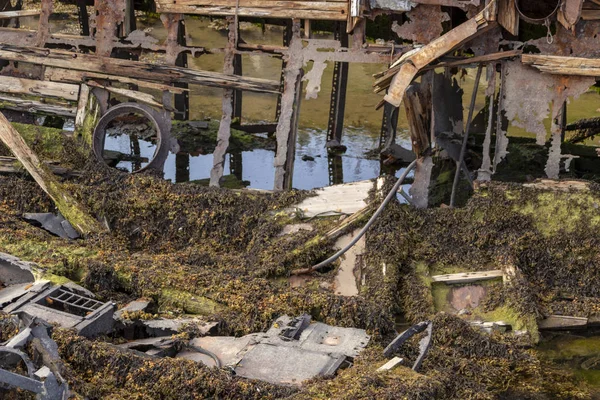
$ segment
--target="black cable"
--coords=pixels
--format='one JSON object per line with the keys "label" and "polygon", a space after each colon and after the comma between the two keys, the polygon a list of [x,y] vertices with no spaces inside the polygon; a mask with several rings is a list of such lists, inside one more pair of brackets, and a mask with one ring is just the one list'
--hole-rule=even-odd
{"label": "black cable", "polygon": [[358,234],[353,239],[349,244],[337,252],[332,256],[325,260],[305,270],[299,270],[294,274],[308,273],[313,272],[326,266],[335,261],[355,245],[373,224],[383,211],[385,207],[397,193],[399,188],[404,181],[411,170],[416,166],[418,159],[416,159],[409,165],[397,181],[394,186],[383,201],[379,207]]}

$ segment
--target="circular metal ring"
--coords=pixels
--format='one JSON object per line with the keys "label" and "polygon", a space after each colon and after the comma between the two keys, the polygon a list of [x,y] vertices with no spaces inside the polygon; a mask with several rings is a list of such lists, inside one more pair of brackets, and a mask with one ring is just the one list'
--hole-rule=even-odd
{"label": "circular metal ring", "polygon": [[161,114],[151,107],[144,104],[134,103],[122,103],[109,109],[102,117],[94,130],[92,148],[94,155],[98,161],[105,162],[103,156],[105,141],[106,130],[109,124],[117,117],[133,113],[141,114],[153,124],[157,132],[157,140],[155,153],[147,165],[131,173],[138,173],[150,169],[156,169],[163,166],[169,149],[168,138],[169,135],[168,130]]}
{"label": "circular metal ring", "polygon": [[562,0],[557,0],[557,4],[553,11],[548,15],[544,17],[540,18],[532,18],[524,14],[521,10],[519,6],[519,0],[514,0],[515,4],[515,7],[521,19],[525,20],[527,22],[534,24],[543,24],[551,18],[557,13],[560,8],[562,4]]}

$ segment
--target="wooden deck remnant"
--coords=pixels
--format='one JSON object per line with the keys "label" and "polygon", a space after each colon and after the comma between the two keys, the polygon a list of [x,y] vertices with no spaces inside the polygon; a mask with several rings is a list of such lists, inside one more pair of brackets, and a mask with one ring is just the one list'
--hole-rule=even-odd
{"label": "wooden deck remnant", "polygon": [[504,274],[502,270],[491,270],[493,271],[471,272],[467,272],[451,274],[440,275],[432,276],[431,279],[432,282],[437,282],[451,284],[462,284],[469,283],[486,280],[490,280],[495,279],[502,278]]}
{"label": "wooden deck remnant", "polygon": [[326,216],[342,214],[354,214],[367,207],[367,199],[369,195],[369,191],[373,189],[373,182],[369,180],[325,187],[317,190],[316,196],[308,198],[295,206],[305,217]]}

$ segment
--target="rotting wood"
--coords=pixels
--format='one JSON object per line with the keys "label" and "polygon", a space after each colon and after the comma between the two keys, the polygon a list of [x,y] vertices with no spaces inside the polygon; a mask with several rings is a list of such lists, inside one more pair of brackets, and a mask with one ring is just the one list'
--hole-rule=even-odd
{"label": "rotting wood", "polygon": [[496,84],[496,63],[491,63],[487,65],[487,81],[488,85],[486,91],[486,100],[488,107],[487,118],[488,118],[483,146],[482,163],[477,176],[477,180],[482,181],[490,181],[492,173],[493,173],[491,163],[490,153],[492,136],[494,117],[493,118]]}
{"label": "rotting wood", "polygon": [[54,0],[42,0],[41,12],[38,23],[37,38],[36,36],[35,47],[44,47],[45,44],[49,36],[49,18],[53,11],[54,5]]}
{"label": "rotting wood", "polygon": [[82,128],[85,120],[86,114],[88,111],[88,106],[90,94],[90,88],[87,84],[83,83],[80,87],[78,103],[76,115],[75,120],[75,131],[76,131]]}
{"label": "rotting wood", "polygon": [[275,81],[226,74],[206,71],[199,71],[181,67],[163,66],[128,60],[117,59],[85,54],[80,54],[63,51],[3,45],[0,48],[0,59],[23,62],[66,69],[121,76],[143,80],[147,80],[165,83],[174,83],[178,82],[217,87],[237,89],[278,94],[279,83]]}
{"label": "rotting wood", "polygon": [[82,234],[86,235],[100,232],[104,230],[100,223],[88,214],[78,202],[58,181],[46,165],[39,160],[37,156],[29,147],[20,135],[5,117],[0,112],[0,139],[11,151],[17,158],[38,184],[51,198],[60,212],[71,224],[76,229]]}
{"label": "rotting wood", "polygon": [[0,20],[7,19],[26,17],[33,16],[37,16],[41,14],[41,10],[18,10],[14,11],[4,11],[0,12]]}
{"label": "rotting wood", "polygon": [[524,54],[521,56],[522,64],[529,65],[543,72],[553,74],[600,77],[600,59],[585,58],[577,57],[571,57],[531,54]]}
{"label": "rotting wood", "polygon": [[500,52],[467,58],[461,60],[457,60],[453,61],[443,62],[425,67],[422,71],[426,71],[438,68],[445,67],[455,67],[459,66],[472,65],[505,59],[517,57],[522,54],[522,50],[510,50],[506,51]]}
{"label": "rotting wood", "polygon": [[491,270],[493,271],[473,272],[468,272],[451,274],[439,275],[432,276],[431,279],[432,282],[437,282],[449,284],[460,284],[469,283],[486,280],[490,280],[495,279],[502,278],[504,274],[502,270]]}
{"label": "rotting wood", "polygon": [[400,65],[398,73],[393,77],[384,100],[397,107],[401,104],[405,91],[420,70],[432,62],[460,45],[469,39],[472,39],[497,25],[485,19],[489,8],[495,5],[495,0],[492,0],[488,6],[474,17],[423,47],[405,57],[401,57],[392,67]]}
{"label": "rotting wood", "polygon": [[285,0],[272,0],[266,1],[254,0],[156,0],[158,13],[193,14],[212,16],[227,16],[281,18],[289,18],[346,21],[348,12],[348,3],[344,1],[307,1]]}
{"label": "rotting wood", "polygon": [[[213,154],[213,165],[210,175],[210,186],[215,187],[219,187],[221,178],[223,177],[224,166],[226,154],[229,146],[229,142],[231,134],[231,126],[233,111],[233,91],[227,89],[223,91],[222,104],[222,109],[223,113],[221,119],[217,136],[217,144]],[[224,63],[223,72],[229,74],[234,74],[235,45],[237,26],[236,20],[232,17],[228,17],[228,42],[224,58]]]}
{"label": "rotting wood", "polygon": [[587,327],[588,323],[588,318],[577,317],[569,316],[555,315],[551,315],[546,318],[538,321],[538,325],[539,329],[544,330],[558,330],[575,329],[579,328],[582,329]]}
{"label": "rotting wood", "polygon": [[76,108],[62,105],[41,102],[39,101],[3,95],[0,94],[0,109],[6,109],[31,113],[38,113],[55,115],[73,118],[76,114]]}
{"label": "rotting wood", "polygon": [[[297,108],[299,100],[298,92],[299,82],[301,85],[301,76],[303,64],[302,50],[303,46],[300,31],[300,21],[294,20],[292,28],[292,39],[289,46],[289,51],[285,56],[286,66],[284,70],[284,89],[281,98],[281,110],[276,131],[277,149],[274,163],[275,169],[274,190],[284,190],[291,182],[291,176],[293,171],[289,171],[290,157],[294,157],[294,153],[290,151],[290,140],[295,134]],[[296,149],[292,144],[293,150]]]}
{"label": "rotting wood", "polygon": [[60,68],[46,67],[44,76],[44,80],[68,83],[78,83],[85,82],[91,79],[98,79],[134,85],[141,87],[162,91],[167,91],[179,94],[190,90],[189,89],[177,87],[149,81],[134,79],[120,76],[89,72],[85,71],[77,71]]}
{"label": "rotting wood", "polygon": [[[101,88],[106,90],[111,93],[123,96],[157,108],[165,108],[165,106],[154,97],[150,94],[138,91],[127,89],[113,87],[106,85],[100,83],[92,80],[87,82],[90,87]],[[166,111],[173,111],[170,109]]]}
{"label": "rotting wood", "polygon": [[77,85],[36,80],[7,76],[3,76],[0,80],[0,93],[19,94],[42,97],[49,97],[60,98],[71,101],[77,101],[78,97],[79,88]]}
{"label": "rotting wood", "polygon": [[515,0],[498,0],[498,23],[508,31],[511,35],[516,36],[518,35],[519,27],[519,23],[520,19],[515,6]]}

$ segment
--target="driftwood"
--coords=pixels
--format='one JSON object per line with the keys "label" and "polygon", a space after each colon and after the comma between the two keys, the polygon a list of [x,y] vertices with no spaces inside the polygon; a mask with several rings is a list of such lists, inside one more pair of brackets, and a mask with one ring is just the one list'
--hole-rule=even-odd
{"label": "driftwood", "polygon": [[97,232],[101,232],[103,229],[99,222],[85,212],[81,205],[78,202],[59,182],[47,166],[39,160],[37,156],[29,147],[20,135],[5,117],[0,112],[0,139],[13,153],[38,184],[51,198],[60,212],[71,224],[76,229],[84,235]]}

